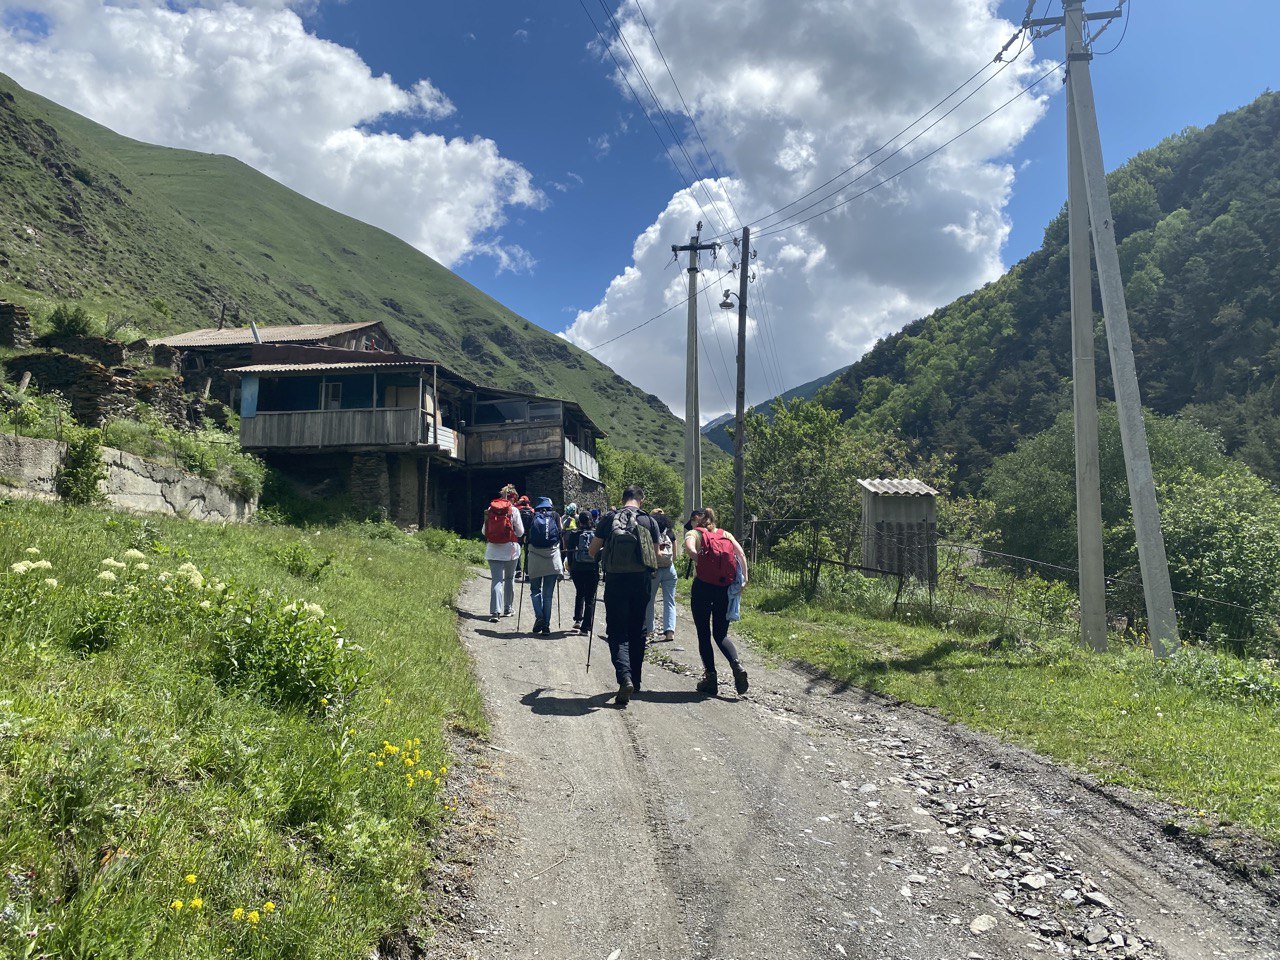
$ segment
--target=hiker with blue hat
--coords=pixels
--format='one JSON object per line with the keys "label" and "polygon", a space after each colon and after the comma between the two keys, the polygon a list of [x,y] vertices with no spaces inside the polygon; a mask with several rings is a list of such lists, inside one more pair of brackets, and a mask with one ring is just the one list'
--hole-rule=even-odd
{"label": "hiker with blue hat", "polygon": [[562,531],[558,515],[551,500],[546,497],[540,497],[534,506],[534,517],[528,533],[527,572],[535,621],[533,629],[534,634],[551,634],[551,615],[554,604],[556,585],[563,575],[563,562],[561,553]]}

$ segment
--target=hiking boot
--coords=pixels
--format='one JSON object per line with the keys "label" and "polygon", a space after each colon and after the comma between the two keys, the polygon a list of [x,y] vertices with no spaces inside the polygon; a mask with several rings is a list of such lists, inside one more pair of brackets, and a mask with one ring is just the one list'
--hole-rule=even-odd
{"label": "hiking boot", "polygon": [[624,681],[619,686],[615,702],[618,707],[625,707],[630,701],[635,689],[632,683],[628,681]]}
{"label": "hiking boot", "polygon": [[675,639],[675,631],[665,631],[663,639],[664,642],[673,642]]}
{"label": "hiking boot", "polygon": [[581,627],[581,621],[575,620],[572,625],[573,630],[579,630]]}
{"label": "hiking boot", "polygon": [[733,673],[734,677],[735,689],[738,695],[743,695],[748,691],[749,687],[748,673],[741,666],[734,665]]}
{"label": "hiking boot", "polygon": [[718,691],[718,684],[716,676],[711,674],[706,674],[696,685],[695,690],[700,693],[715,695]]}

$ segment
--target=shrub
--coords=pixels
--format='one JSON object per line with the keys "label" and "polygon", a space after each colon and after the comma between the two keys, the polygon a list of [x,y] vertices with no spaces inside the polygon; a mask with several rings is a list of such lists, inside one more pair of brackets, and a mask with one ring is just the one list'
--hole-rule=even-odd
{"label": "shrub", "polygon": [[59,304],[51,313],[48,319],[53,333],[62,336],[88,336],[97,333],[97,323],[81,305]]}
{"label": "shrub", "polygon": [[55,480],[55,489],[59,497],[70,505],[91,505],[101,502],[104,498],[99,485],[107,476],[107,470],[101,456],[101,432],[97,430],[74,428],[70,433],[60,469]]}
{"label": "shrub", "polygon": [[315,582],[332,566],[337,557],[331,553],[321,557],[304,543],[296,542],[286,546],[275,549],[272,554],[291,576]]}
{"label": "shrub", "polygon": [[237,436],[212,428],[190,431],[175,429],[164,424],[149,408],[140,407],[137,420],[112,420],[103,429],[104,443],[147,459],[169,463],[210,480],[248,499],[254,499],[262,493],[266,469],[259,459],[242,451]]}

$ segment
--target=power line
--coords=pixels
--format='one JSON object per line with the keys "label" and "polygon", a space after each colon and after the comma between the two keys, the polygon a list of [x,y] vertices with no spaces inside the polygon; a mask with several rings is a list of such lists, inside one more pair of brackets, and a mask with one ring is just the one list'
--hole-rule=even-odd
{"label": "power line", "polygon": [[[684,298],[659,313],[611,338],[589,347],[581,348],[586,352],[590,353],[627,336],[645,327],[689,302],[692,297],[686,296]],[[726,272],[716,280],[701,287],[699,293],[704,291],[720,284],[730,272]]]}
{"label": "power line", "polygon": [[1002,104],[933,150],[877,183],[808,217],[776,227],[760,234],[760,238],[776,235],[829,214],[835,210],[878,189],[935,156],[943,150],[981,125],[1025,95],[1064,66],[1064,62],[1058,62],[1049,70]]}
{"label": "power line", "polygon": [[[1132,0],[1120,0],[1121,5],[1125,6],[1125,17],[1121,35],[1112,48],[1102,53],[1096,53],[1095,56],[1107,56],[1116,52],[1123,43],[1127,35],[1130,21]],[[1090,46],[1110,26],[1113,21],[1109,20],[1088,41]]]}

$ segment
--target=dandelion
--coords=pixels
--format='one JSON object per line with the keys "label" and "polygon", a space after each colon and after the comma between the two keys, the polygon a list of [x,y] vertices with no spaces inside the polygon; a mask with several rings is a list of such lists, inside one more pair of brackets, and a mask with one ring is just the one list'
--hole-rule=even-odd
{"label": "dandelion", "polygon": [[180,899],[174,899],[168,907],[175,912],[180,912],[184,907],[184,902]]}
{"label": "dandelion", "polygon": [[263,908],[264,913],[271,913],[276,909],[276,905],[272,901],[268,901],[264,903]]}
{"label": "dandelion", "polygon": [[184,877],[184,882],[188,885],[194,885],[197,881],[197,876],[191,872]]}
{"label": "dandelion", "polygon": [[190,900],[189,905],[190,909],[197,911],[202,909],[203,901],[201,897],[195,897]]}
{"label": "dandelion", "polygon": [[322,696],[319,701],[322,706],[327,706],[329,702],[328,698]]}
{"label": "dandelion", "polygon": [[39,548],[33,547],[29,547],[24,551],[27,555],[34,556],[39,556],[41,552]]}
{"label": "dandelion", "polygon": [[249,924],[255,925],[259,923],[260,919],[260,914],[258,910],[250,910],[246,918]]}
{"label": "dandelion", "polygon": [[245,915],[245,909],[238,907],[232,911],[232,919],[235,921],[240,921],[244,919]]}
{"label": "dandelion", "polygon": [[117,579],[116,574],[109,570],[101,571],[97,576],[97,579],[107,582],[115,582]]}
{"label": "dandelion", "polygon": [[135,548],[127,549],[122,556],[128,560],[145,560],[145,554]]}
{"label": "dandelion", "polygon": [[441,765],[440,770],[440,776],[445,776],[448,771],[447,765]]}

